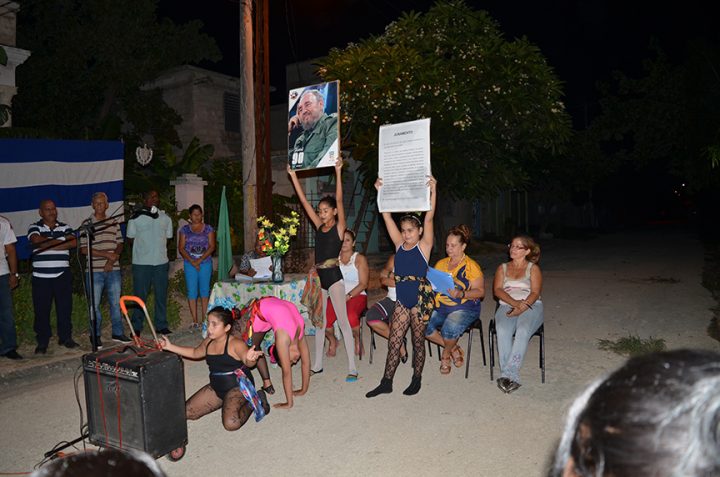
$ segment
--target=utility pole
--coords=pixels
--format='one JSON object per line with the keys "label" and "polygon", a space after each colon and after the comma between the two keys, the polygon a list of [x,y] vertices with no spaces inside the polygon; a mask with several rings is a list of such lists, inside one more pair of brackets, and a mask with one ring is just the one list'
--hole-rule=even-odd
{"label": "utility pole", "polygon": [[257,210],[256,195],[257,181],[255,164],[256,158],[255,109],[253,71],[253,0],[240,0],[240,53],[239,57],[240,65],[240,116],[242,151],[243,192],[244,246],[247,251],[255,242],[255,227],[257,216]]}
{"label": "utility pole", "polygon": [[272,214],[272,169],[270,149],[270,93],[269,70],[269,0],[255,0],[256,4],[255,15],[255,68],[254,73],[255,87],[256,133],[257,204],[257,212],[268,217]]}

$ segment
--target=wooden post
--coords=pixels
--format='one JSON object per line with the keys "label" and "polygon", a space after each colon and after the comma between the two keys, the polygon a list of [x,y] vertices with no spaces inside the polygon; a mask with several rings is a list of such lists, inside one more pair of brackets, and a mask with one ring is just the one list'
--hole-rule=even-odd
{"label": "wooden post", "polygon": [[242,155],[243,192],[244,246],[246,250],[251,249],[255,241],[255,225],[257,217],[256,190],[257,179],[255,163],[256,159],[255,152],[256,143],[255,126],[255,110],[253,76],[253,0],[240,0],[240,56],[240,102]]}
{"label": "wooden post", "polygon": [[270,93],[269,70],[269,0],[256,0],[255,21],[255,66],[254,75],[256,123],[256,157],[257,179],[257,209],[259,214],[267,216],[272,215],[272,173],[270,137]]}

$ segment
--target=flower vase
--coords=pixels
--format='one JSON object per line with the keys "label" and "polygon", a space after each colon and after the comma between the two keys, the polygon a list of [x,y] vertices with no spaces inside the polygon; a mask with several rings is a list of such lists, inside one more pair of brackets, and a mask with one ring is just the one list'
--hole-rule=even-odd
{"label": "flower vase", "polygon": [[282,265],[282,255],[272,255],[272,264],[273,268],[272,275],[272,281],[276,283],[282,283],[284,280]]}

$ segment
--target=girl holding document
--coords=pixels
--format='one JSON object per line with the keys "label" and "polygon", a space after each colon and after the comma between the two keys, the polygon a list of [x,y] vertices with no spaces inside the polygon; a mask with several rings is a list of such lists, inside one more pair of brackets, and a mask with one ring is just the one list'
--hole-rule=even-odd
{"label": "girl holding document", "polygon": [[[390,334],[388,342],[388,352],[384,375],[379,386],[367,393],[366,397],[371,398],[383,393],[392,393],[392,382],[400,360],[400,351],[403,344],[403,339],[409,327],[412,331],[413,357],[413,376],[410,384],[403,394],[414,395],[421,389],[421,377],[425,359],[425,326],[434,305],[432,289],[426,277],[428,266],[427,258],[431,253],[433,245],[433,222],[436,200],[436,179],[430,175],[427,184],[430,190],[430,210],[426,212],[423,223],[417,216],[410,214],[403,216],[400,220],[400,230],[389,212],[382,213],[389,235],[396,249],[395,260],[395,275],[397,299],[390,325]],[[378,178],[375,184],[376,190],[381,191],[382,179]]]}
{"label": "girl holding document", "polygon": [[435,296],[435,308],[426,329],[426,338],[430,341],[444,347],[441,359],[440,374],[449,374],[451,370],[451,362],[457,367],[463,366],[464,352],[457,342],[464,332],[479,316],[481,308],[481,300],[484,296],[484,284],[482,271],[478,263],[464,254],[471,235],[469,226],[462,224],[450,229],[446,241],[446,252],[448,256],[436,263],[435,269],[449,274],[453,281],[453,285],[443,290],[438,290]]}

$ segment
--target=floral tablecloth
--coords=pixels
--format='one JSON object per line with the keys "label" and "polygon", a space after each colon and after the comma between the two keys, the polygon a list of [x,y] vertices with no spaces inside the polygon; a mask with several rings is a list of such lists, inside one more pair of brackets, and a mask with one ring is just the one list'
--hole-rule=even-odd
{"label": "floral tablecloth", "polygon": [[307,276],[303,274],[285,274],[285,280],[281,283],[263,282],[249,283],[230,281],[215,282],[209,300],[208,310],[217,305],[217,301],[221,299],[230,301],[237,305],[243,305],[253,298],[260,298],[266,296],[274,296],[291,302],[296,305],[305,320],[305,334],[314,333],[314,327],[309,319],[306,307],[301,303],[301,299]]}

